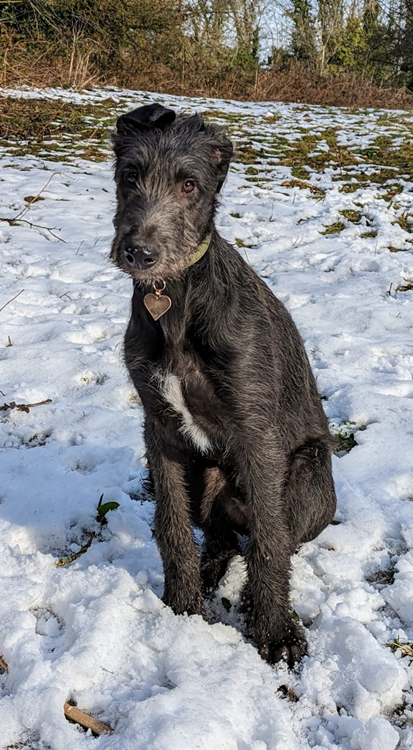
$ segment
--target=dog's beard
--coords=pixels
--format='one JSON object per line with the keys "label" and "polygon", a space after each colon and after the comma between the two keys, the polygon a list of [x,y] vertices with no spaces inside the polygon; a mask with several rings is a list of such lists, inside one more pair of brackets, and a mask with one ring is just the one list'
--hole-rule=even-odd
{"label": "dog's beard", "polygon": [[127,235],[116,235],[113,242],[110,257],[113,263],[123,272],[130,276],[137,285],[145,287],[159,281],[177,280],[182,278],[188,268],[192,265],[193,259],[200,245],[201,238],[193,227],[187,227],[174,237],[159,240],[155,237],[155,242],[160,249],[161,257],[153,266],[147,269],[134,268],[127,260],[125,256],[125,243]]}

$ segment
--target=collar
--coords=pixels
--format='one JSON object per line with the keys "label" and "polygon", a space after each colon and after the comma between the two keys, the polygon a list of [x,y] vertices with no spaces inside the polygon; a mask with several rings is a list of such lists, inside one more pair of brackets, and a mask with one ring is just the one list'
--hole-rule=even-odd
{"label": "collar", "polygon": [[188,267],[192,266],[197,262],[204,256],[208,249],[210,244],[212,235],[208,234],[202,243],[198,247],[196,251],[191,255],[189,260]]}

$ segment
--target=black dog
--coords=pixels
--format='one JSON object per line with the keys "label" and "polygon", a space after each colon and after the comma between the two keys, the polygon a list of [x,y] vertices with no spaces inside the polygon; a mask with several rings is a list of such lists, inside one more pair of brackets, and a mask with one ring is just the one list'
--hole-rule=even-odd
{"label": "black dog", "polygon": [[[249,578],[243,595],[248,629],[262,656],[273,663],[284,656],[291,667],[306,651],[305,639],[289,604],[289,561],[298,544],[315,538],[333,518],[336,502],[331,472],[331,437],[302,340],[288,312],[231,245],[221,238],[213,225],[218,193],[225,179],[233,149],[222,128],[204,122],[198,115],[185,118],[157,104],[145,106],[119,118],[113,140],[116,157],[117,209],[111,258],[134,279],[132,313],[125,340],[125,362],[145,408],[145,440],[156,505],[155,532],[163,561],[165,577],[164,600],[177,613],[203,613],[203,594],[217,586],[230,558],[239,552],[238,533],[249,535],[246,557]],[[201,556],[192,533],[193,524],[204,530],[204,546]]]}

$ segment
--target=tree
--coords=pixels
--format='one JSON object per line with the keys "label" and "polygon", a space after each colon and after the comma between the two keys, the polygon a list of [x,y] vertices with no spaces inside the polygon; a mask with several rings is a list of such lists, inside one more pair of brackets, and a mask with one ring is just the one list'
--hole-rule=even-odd
{"label": "tree", "polygon": [[292,9],[288,12],[293,24],[293,28],[291,36],[291,50],[292,54],[297,60],[310,62],[315,62],[318,56],[316,48],[316,38],[314,17],[310,0],[292,0]]}

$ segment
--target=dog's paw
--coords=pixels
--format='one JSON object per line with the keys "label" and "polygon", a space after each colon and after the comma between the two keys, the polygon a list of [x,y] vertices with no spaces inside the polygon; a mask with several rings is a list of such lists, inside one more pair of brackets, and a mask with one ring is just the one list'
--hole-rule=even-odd
{"label": "dog's paw", "polygon": [[206,596],[211,595],[218,587],[219,582],[224,575],[227,569],[229,561],[237,552],[232,550],[230,553],[224,553],[214,558],[204,557],[201,562],[201,574],[202,590]]}
{"label": "dog's paw", "polygon": [[258,650],[262,658],[272,664],[274,664],[280,661],[285,661],[290,669],[293,669],[296,664],[299,663],[302,658],[307,652],[307,643],[302,629],[296,622],[290,622],[285,629],[285,634],[280,638],[257,639],[257,644]]}
{"label": "dog's paw", "polygon": [[166,590],[162,598],[163,603],[171,608],[175,614],[184,614],[193,615],[195,614],[204,615],[204,608],[203,599],[201,593],[196,593],[191,597],[185,596],[184,592],[168,592]]}

